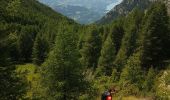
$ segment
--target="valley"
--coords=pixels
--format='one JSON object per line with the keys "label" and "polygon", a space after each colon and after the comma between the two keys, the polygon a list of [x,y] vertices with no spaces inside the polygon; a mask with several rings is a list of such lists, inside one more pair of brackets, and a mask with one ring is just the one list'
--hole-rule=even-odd
{"label": "valley", "polygon": [[[95,10],[90,12],[89,9],[104,9],[110,4],[113,4],[112,0],[108,0],[107,2],[92,0],[90,4],[85,0],[84,1],[76,0],[57,1],[43,0],[47,5],[44,4],[36,0],[0,0],[0,100],[101,100],[101,96],[108,92],[107,97],[112,97],[113,100],[144,100],[142,99],[151,100],[157,99],[160,100],[169,100],[170,94],[170,40],[170,17],[168,13],[168,8],[167,3],[161,1],[139,0],[124,0],[119,4],[113,8],[102,18],[98,20],[99,15],[97,15]],[[58,12],[51,7],[54,2],[60,3],[55,9],[62,12]],[[70,5],[71,2],[78,2],[73,5]],[[97,3],[93,8],[91,4]],[[60,5],[62,4],[69,4],[66,6]],[[86,13],[90,13],[87,17]],[[66,16],[73,16],[72,18]],[[82,7],[83,4],[86,8]]]}
{"label": "valley", "polygon": [[120,3],[122,0],[92,0],[88,1],[90,0],[63,0],[38,0],[41,2],[49,6],[56,11],[59,12],[64,15],[72,19],[81,24],[89,24],[93,23],[98,20],[100,19],[109,11],[116,5]]}

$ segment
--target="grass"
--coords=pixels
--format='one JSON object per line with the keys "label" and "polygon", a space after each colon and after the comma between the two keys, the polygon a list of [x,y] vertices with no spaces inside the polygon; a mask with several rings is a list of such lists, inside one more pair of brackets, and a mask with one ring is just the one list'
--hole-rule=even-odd
{"label": "grass", "polygon": [[[123,98],[119,97],[113,97],[112,100],[153,100],[150,98],[145,98],[132,96],[127,96],[129,97],[121,97]],[[101,100],[100,97],[96,100]]]}
{"label": "grass", "polygon": [[26,63],[28,64],[16,65],[16,72],[18,76],[18,77],[22,78],[23,82],[25,82],[27,85],[27,92],[24,97],[24,98],[28,99],[26,98],[33,99],[34,97],[34,96],[39,94],[39,91],[41,91],[41,86],[40,84],[41,80],[40,82],[41,77],[39,72],[38,74],[38,66],[35,65],[30,63]]}
{"label": "grass", "polygon": [[128,96],[130,97],[123,97],[121,98],[117,97],[113,97],[113,100],[153,100],[150,98],[143,98],[132,96]]}
{"label": "grass", "polygon": [[22,73],[26,72],[30,73],[30,74],[35,72],[37,68],[34,64],[28,63],[26,64],[20,65],[16,65],[16,72],[18,73]]}
{"label": "grass", "polygon": [[24,78],[26,78],[26,81],[31,82],[38,78],[39,76],[39,74],[37,72],[38,67],[33,64],[29,63],[28,64],[18,65],[16,67],[16,73],[17,73],[19,77]]}
{"label": "grass", "polygon": [[[37,72],[39,72],[38,68],[40,67],[38,66],[37,66],[31,63],[25,63],[27,64],[17,65],[16,66],[16,72],[18,76],[19,77],[20,77],[27,83],[29,87],[27,92],[25,96],[25,98],[30,98],[34,99],[35,93],[39,93],[35,95],[43,94],[44,92],[40,84],[41,80],[40,73]],[[100,81],[96,81],[98,82],[94,85],[98,85],[97,86],[99,90],[97,91],[100,93],[106,89],[104,88],[106,88],[112,84],[110,84],[111,82],[107,80],[110,80],[110,78],[105,77],[101,77]],[[126,97],[115,97],[114,95],[113,100],[152,100],[152,98],[148,97],[145,98],[143,97],[130,96]],[[166,89],[169,91],[170,91],[169,78],[169,74],[166,75],[168,76],[164,78],[166,79],[162,79],[167,81],[167,85]],[[98,96],[97,100],[101,100],[99,95],[99,98]],[[169,70],[166,72],[170,72]],[[164,76],[164,75],[165,74],[161,75]],[[160,92],[162,93],[161,90]],[[160,95],[162,95],[161,93]]]}

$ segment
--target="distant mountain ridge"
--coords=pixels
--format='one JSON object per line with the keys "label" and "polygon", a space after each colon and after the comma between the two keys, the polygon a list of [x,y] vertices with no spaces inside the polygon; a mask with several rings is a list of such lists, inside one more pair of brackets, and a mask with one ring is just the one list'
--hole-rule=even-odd
{"label": "distant mountain ridge", "polygon": [[109,12],[101,19],[96,22],[99,23],[107,23],[121,16],[125,16],[130,12],[136,7],[142,10],[146,9],[152,2],[154,0],[123,0],[121,3],[116,6]]}
{"label": "distant mountain ridge", "polygon": [[115,3],[121,0],[38,0],[41,2],[47,4],[52,7],[58,5],[64,5],[79,6],[84,7],[90,9],[94,9],[92,10],[100,12],[100,10],[102,10],[106,8],[106,6],[112,4],[110,3]]}
{"label": "distant mountain ridge", "polygon": [[140,8],[138,9],[144,10],[148,8],[153,2],[160,1],[164,2],[167,6],[168,13],[170,16],[170,0],[123,0],[121,3],[116,6],[111,10],[103,17],[99,20],[95,22],[99,24],[108,23],[115,19],[117,19],[119,17],[128,15],[130,11],[131,12],[134,8]]}
{"label": "distant mountain ridge", "polygon": [[123,0],[39,0],[40,2],[45,4],[49,6],[55,10],[55,11],[59,12],[64,15],[75,20],[76,21],[82,24],[87,24],[92,23],[102,18],[106,13],[107,12],[116,5],[121,1]]}
{"label": "distant mountain ridge", "polygon": [[78,6],[66,5],[68,6],[61,5],[57,5],[59,6],[54,6],[56,7],[52,8],[58,12],[60,12],[64,15],[69,17],[79,23],[86,24],[92,23],[94,20],[98,20],[98,19],[102,18],[102,14],[99,13],[91,10],[84,7]]}

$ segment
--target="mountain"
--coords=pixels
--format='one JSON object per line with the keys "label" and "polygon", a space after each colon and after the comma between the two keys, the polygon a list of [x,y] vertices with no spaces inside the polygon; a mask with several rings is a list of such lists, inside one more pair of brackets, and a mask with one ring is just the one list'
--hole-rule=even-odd
{"label": "mountain", "polygon": [[41,2],[47,4],[52,7],[56,6],[57,5],[63,5],[67,6],[65,5],[79,6],[84,7],[89,9],[93,9],[94,11],[103,12],[102,10],[105,10],[107,6],[114,3],[115,4],[120,1],[122,0],[38,0]]}
{"label": "mountain", "polygon": [[[16,58],[19,60],[26,61],[30,61],[34,45],[35,41],[40,41],[36,39],[42,38],[40,40],[44,39],[48,42],[42,44],[45,45],[49,48],[40,53],[42,53],[41,58],[43,58],[47,55],[44,55],[46,51],[46,54],[54,42],[55,41],[55,37],[58,32],[59,28],[61,32],[64,28],[60,26],[64,25],[66,30],[67,26],[78,25],[73,20],[66,17],[52,10],[51,8],[44,5],[34,0],[8,0],[10,1],[4,0],[0,0],[0,5],[1,3],[0,10],[0,52],[6,56],[4,52],[8,52],[8,57],[12,59]],[[5,51],[4,49],[8,48],[6,47],[11,47],[11,48]],[[13,53],[13,51],[15,51],[18,53]],[[5,60],[4,57],[3,60]]]}
{"label": "mountain", "polygon": [[65,6],[63,5],[59,5],[54,7],[55,11],[60,12],[64,15],[70,17],[70,18],[75,20],[75,21],[83,24],[87,24],[91,23],[96,20],[102,18],[102,15],[97,12],[91,10],[81,6],[75,6],[69,5]]}
{"label": "mountain", "polygon": [[59,12],[64,15],[75,20],[76,21],[82,24],[88,24],[96,21],[102,18],[106,13],[107,12],[117,4],[121,2],[123,0],[38,0],[41,2],[49,6],[55,10],[55,11]]}
{"label": "mountain", "polygon": [[[24,87],[21,80],[15,76],[15,64],[13,63],[20,62],[32,62],[33,59],[37,64],[41,62],[43,62],[45,58],[47,58],[49,52],[53,46],[55,42],[55,38],[58,33],[67,32],[69,28],[70,30],[75,28],[74,27],[75,25],[77,29],[77,23],[76,23],[72,20],[54,11],[49,7],[45,6],[45,5],[40,3],[36,0],[0,0],[0,100],[14,100],[25,99],[28,97],[22,98],[23,94]],[[26,67],[30,69],[30,66]],[[41,59],[37,59],[37,57],[39,58]]]}
{"label": "mountain", "polygon": [[123,0],[120,4],[116,5],[113,9],[110,9],[112,10],[108,12],[104,17],[97,21],[97,23],[106,23],[110,22],[115,19],[116,19],[121,16],[125,16],[135,8],[139,8],[139,9],[143,10],[150,6],[151,2],[155,0]]}
{"label": "mountain", "polygon": [[[170,70],[169,72],[170,64],[170,32],[169,28],[170,24],[170,19],[166,11],[166,7],[164,3],[158,2],[154,4],[144,13],[137,9],[132,10],[127,16],[106,25],[98,25],[94,24],[88,25],[81,25],[70,19],[35,0],[0,0],[0,100],[97,100],[102,96],[104,96],[106,90],[116,93],[114,98],[121,97],[127,99],[123,97],[141,97],[141,99],[152,99],[169,100]],[[77,5],[68,5],[65,7],[76,11],[80,10],[84,11],[88,8]],[[131,7],[133,5],[128,2]],[[65,10],[65,12],[71,12],[66,10]]]}

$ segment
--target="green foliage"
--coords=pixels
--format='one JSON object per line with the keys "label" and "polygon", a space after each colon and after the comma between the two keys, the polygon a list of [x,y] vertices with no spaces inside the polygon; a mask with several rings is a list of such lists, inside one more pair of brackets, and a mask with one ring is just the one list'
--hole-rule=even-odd
{"label": "green foliage", "polygon": [[144,83],[144,87],[145,91],[149,92],[149,91],[153,92],[154,85],[155,79],[156,74],[153,68],[151,67],[149,70]]}
{"label": "green foliage", "polygon": [[44,81],[43,79],[44,84],[47,88],[47,96],[49,96],[45,98],[49,98],[49,100],[53,99],[62,100],[68,100],[72,99],[77,100],[80,95],[86,90],[84,89],[89,87],[85,87],[87,82],[84,79],[82,73],[82,68],[78,59],[78,53],[77,46],[74,44],[77,44],[77,39],[76,35],[71,32],[64,32],[59,34],[58,35],[56,39],[56,44],[53,52],[51,52],[51,53],[48,60],[43,64],[43,71]]}
{"label": "green foliage", "polygon": [[24,82],[22,82],[20,78],[17,77],[15,71],[14,73],[15,67],[16,66],[11,65],[8,65],[4,66],[0,66],[0,99],[3,100],[17,100],[23,97],[21,96],[24,95],[25,91],[25,87]]}
{"label": "green foliage", "polygon": [[41,84],[41,82],[40,84],[42,78],[41,77],[40,75],[38,66],[36,66],[32,64],[25,64],[23,65],[17,65],[16,68],[15,72],[16,72],[18,77],[21,78],[23,83],[25,83],[26,89],[26,93],[21,97],[24,99],[38,100],[42,100],[44,98],[42,98],[45,92],[44,93],[44,89]]}
{"label": "green foliage", "polygon": [[18,50],[20,54],[20,57],[21,61],[30,61],[30,59],[31,57],[33,44],[36,33],[36,29],[35,28],[30,26],[25,26],[27,27],[23,27],[21,30],[21,32],[19,38],[17,42],[18,42]]}
{"label": "green foliage", "polygon": [[[33,54],[36,59],[38,63],[42,63],[47,56],[48,52],[52,48],[54,44],[55,38],[58,32],[57,28],[61,26],[69,25],[69,27],[76,25],[76,23],[69,19],[55,12],[48,7],[45,6],[39,3],[38,1],[34,0],[0,0],[0,67],[0,75],[1,79],[0,84],[0,99],[5,100],[15,100],[22,99],[22,97],[32,99],[39,99],[38,95],[39,96],[43,96],[44,94],[39,95],[40,93],[37,91],[41,91],[42,86],[38,84],[42,81],[40,81],[40,76],[38,75],[32,76],[36,79],[27,85],[27,79],[24,79],[20,80],[20,75],[19,78],[18,78],[14,71],[15,71],[15,67],[13,66],[17,63],[26,62],[32,62],[31,54],[32,55]],[[42,48],[37,47],[41,45]],[[59,24],[63,22],[63,25]],[[44,47],[42,47],[43,44]],[[23,77],[26,78],[28,77]],[[26,90],[26,95],[25,93]]]}
{"label": "green foliage", "polygon": [[[15,33],[12,33],[10,34],[8,39],[4,38],[2,38],[3,36],[3,34],[0,34],[0,36],[2,36],[0,40],[0,53],[1,51],[0,58],[0,99],[3,100],[16,100],[22,97],[23,94],[24,96],[25,90],[25,86],[23,82],[22,82],[20,78],[18,78],[15,72],[15,66],[13,65],[11,60],[9,54],[14,50],[13,45],[15,45],[15,36],[12,35]],[[0,30],[5,30],[6,27],[2,28],[1,26]]]}
{"label": "green foliage", "polygon": [[96,98],[97,97],[101,97],[101,94],[105,91],[106,91],[114,85],[114,83],[112,83],[112,81],[111,77],[107,76],[102,76],[97,78],[92,82],[94,82],[93,86],[93,88],[94,86],[97,91],[96,95],[95,96],[95,100]]}
{"label": "green foliage", "polygon": [[148,10],[146,15],[145,18],[145,23],[143,27],[144,27],[143,32],[143,45],[142,43],[143,49],[142,60],[142,64],[144,67],[148,67],[152,66],[155,67],[160,68],[164,66],[166,60],[169,59],[170,56],[169,52],[170,44],[170,38],[168,25],[169,23],[168,19],[167,10],[165,4],[161,3],[157,3],[153,5],[152,5],[150,9]]}
{"label": "green foliage", "polygon": [[21,4],[21,0],[9,0],[10,2],[8,4],[7,8],[6,8],[8,13],[10,16],[14,16],[19,13],[19,11]]}
{"label": "green foliage", "polygon": [[170,71],[168,70],[166,70],[161,73],[159,75],[156,82],[156,95],[158,99],[165,100],[169,100],[170,99],[169,95],[170,97],[170,86],[169,88],[170,83],[166,80],[168,79],[169,81]]}
{"label": "green foliage", "polygon": [[[55,12],[48,7],[45,6],[41,4],[37,1],[33,0],[1,0],[0,3],[1,4],[0,11],[1,15],[0,20],[0,32],[1,40],[5,45],[5,41],[6,42],[10,44],[6,45],[9,49],[10,46],[8,57],[16,61],[31,62],[31,57],[33,46],[37,36],[45,37],[44,41],[45,40],[49,41],[48,46],[49,48],[42,52],[45,56],[49,51],[49,49],[53,46],[55,39],[56,35],[59,31],[57,29],[61,26],[63,26],[59,23],[62,23],[64,25],[70,25],[70,27],[76,25],[76,23],[69,19]],[[41,60],[43,59],[39,59],[37,60]],[[41,51],[36,51],[39,52]]]}
{"label": "green foliage", "polygon": [[100,36],[102,40],[102,43],[104,43],[104,42],[107,38],[107,37],[110,32],[110,26],[105,26],[107,25],[99,27]]}
{"label": "green foliage", "polygon": [[[161,3],[155,3],[144,13],[135,8],[129,15],[113,22],[111,24],[100,26],[90,25],[86,26],[77,24],[71,20],[57,13],[35,0],[0,0],[0,70],[0,99],[5,100],[32,99],[30,100],[95,100],[104,91],[114,85],[118,86],[120,90],[117,95],[120,96],[128,95],[151,94],[151,95],[161,99],[168,99],[169,93],[169,71],[159,71],[165,68],[167,63],[170,59],[170,40],[169,17],[168,17],[165,5]],[[15,69],[14,65],[20,63],[33,63],[40,66],[31,65],[33,64],[19,65]],[[157,72],[155,72],[156,68],[160,74],[156,76]],[[144,78],[143,74],[147,74]]]}
{"label": "green foliage", "polygon": [[32,54],[33,58],[33,62],[38,65],[39,65],[44,62],[45,58],[47,58],[47,57],[49,50],[49,46],[48,42],[44,37],[38,36],[37,35],[35,42],[34,43],[33,52],[33,56]]}
{"label": "green foliage", "polygon": [[83,66],[89,68],[93,68],[94,70],[97,66],[98,60],[100,55],[101,45],[101,39],[97,30],[95,27],[90,27],[89,31],[88,32],[87,34],[86,32],[86,37],[85,37],[82,49],[80,51],[81,55],[81,59],[80,59]]}
{"label": "green foliage", "polygon": [[[128,89],[129,94],[133,94],[136,95],[142,87],[142,83],[143,77],[141,67],[141,63],[140,56],[141,56],[139,52],[130,57],[125,66],[125,67],[122,72],[120,78],[120,85],[123,90],[127,90]],[[129,89],[127,88],[131,88],[132,90],[132,91]],[[136,88],[137,90],[137,91],[135,90]],[[134,87],[134,92],[133,90]]]}
{"label": "green foliage", "polygon": [[122,40],[121,46],[116,58],[115,62],[114,62],[116,66],[117,66],[119,71],[120,71],[125,64],[127,59],[133,54],[137,47],[137,46],[136,42],[139,34],[140,27],[142,20],[143,13],[139,10],[138,9],[134,9],[128,16],[126,19],[125,28],[125,34]]}
{"label": "green foliage", "polygon": [[115,24],[112,28],[111,30],[113,41],[115,45],[116,54],[117,54],[121,46],[122,39],[124,35],[124,31],[125,31],[123,27],[123,23],[122,20],[118,20],[118,22],[115,22]]}
{"label": "green foliage", "polygon": [[104,44],[103,45],[102,49],[101,50],[101,55],[99,59],[98,66],[98,68],[102,71],[97,74],[102,73],[102,75],[111,75],[113,66],[113,60],[114,62],[116,52],[115,47],[112,36],[112,34],[110,34],[107,38]]}

